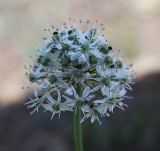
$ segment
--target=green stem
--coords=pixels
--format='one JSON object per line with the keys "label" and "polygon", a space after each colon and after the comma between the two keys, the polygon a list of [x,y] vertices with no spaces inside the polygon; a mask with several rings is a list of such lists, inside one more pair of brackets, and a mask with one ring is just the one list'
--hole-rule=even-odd
{"label": "green stem", "polygon": [[82,132],[82,126],[80,122],[81,118],[81,111],[79,107],[78,106],[74,114],[74,135],[75,147],[75,151],[83,151],[83,147]]}

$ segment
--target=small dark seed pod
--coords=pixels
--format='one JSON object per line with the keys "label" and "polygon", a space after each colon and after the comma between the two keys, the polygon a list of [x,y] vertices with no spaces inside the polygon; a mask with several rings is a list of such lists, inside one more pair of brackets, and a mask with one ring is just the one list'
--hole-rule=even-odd
{"label": "small dark seed pod", "polygon": [[57,32],[53,32],[53,35],[57,35],[59,33]]}
{"label": "small dark seed pod", "polygon": [[112,50],[112,47],[110,46],[107,48],[110,50]]}
{"label": "small dark seed pod", "polygon": [[111,67],[109,68],[115,68],[115,65],[113,64],[109,66]]}

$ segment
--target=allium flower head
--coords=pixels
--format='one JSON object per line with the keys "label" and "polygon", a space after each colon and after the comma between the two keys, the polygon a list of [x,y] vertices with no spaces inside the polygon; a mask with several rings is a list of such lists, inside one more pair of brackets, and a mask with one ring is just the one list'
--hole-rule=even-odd
{"label": "allium flower head", "polygon": [[130,70],[130,65],[125,64],[118,58],[114,55],[112,48],[109,44],[105,37],[100,34],[102,32],[100,28],[92,27],[83,30],[79,27],[65,25],[59,28],[53,30],[49,36],[43,40],[37,49],[37,57],[35,63],[32,67],[28,74],[28,77],[31,83],[36,83],[38,87],[38,92],[36,89],[34,92],[35,98],[27,103],[28,107],[33,109],[32,113],[36,111],[41,108],[52,113],[51,119],[57,113],[60,117],[61,112],[66,111],[71,111],[75,112],[78,106],[80,108],[83,114],[81,122],[85,121],[86,119],[90,118],[92,123],[96,120],[100,122],[99,117],[109,116],[111,112],[113,112],[114,108],[117,107],[124,109],[125,104],[122,101],[127,97],[126,95],[127,89],[131,90],[130,84],[134,83],[133,82],[134,74]]}

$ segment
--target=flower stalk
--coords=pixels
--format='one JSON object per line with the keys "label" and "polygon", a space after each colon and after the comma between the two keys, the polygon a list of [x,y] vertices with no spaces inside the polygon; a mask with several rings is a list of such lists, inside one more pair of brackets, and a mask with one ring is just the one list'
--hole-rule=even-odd
{"label": "flower stalk", "polygon": [[78,107],[74,114],[74,135],[75,147],[75,151],[83,151],[83,145],[82,130],[82,124],[80,123],[81,117],[81,111],[79,107]]}
{"label": "flower stalk", "polygon": [[[75,147],[75,151],[83,151],[83,142],[82,129],[82,125],[80,121],[81,121],[81,109],[79,105],[77,105],[77,107],[74,112],[74,120],[73,118],[74,126],[74,135]],[[77,92],[79,96],[81,93],[81,86],[79,85],[77,85]]]}

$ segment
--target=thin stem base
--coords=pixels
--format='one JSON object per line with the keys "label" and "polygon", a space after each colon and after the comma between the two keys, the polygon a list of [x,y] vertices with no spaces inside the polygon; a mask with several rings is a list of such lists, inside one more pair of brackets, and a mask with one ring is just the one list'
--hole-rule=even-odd
{"label": "thin stem base", "polygon": [[74,114],[74,135],[75,147],[75,151],[83,151],[83,147],[82,132],[82,126],[80,122],[81,118],[81,111],[79,107],[78,106]]}

